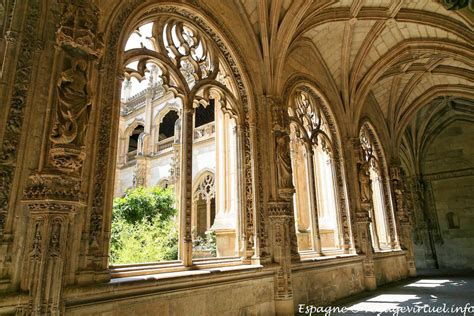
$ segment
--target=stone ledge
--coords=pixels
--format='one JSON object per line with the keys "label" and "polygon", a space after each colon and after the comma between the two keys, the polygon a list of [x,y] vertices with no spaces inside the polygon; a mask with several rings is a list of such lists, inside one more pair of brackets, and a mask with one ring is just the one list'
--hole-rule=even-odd
{"label": "stone ledge", "polygon": [[122,278],[116,278],[107,283],[85,286],[71,286],[66,288],[64,292],[64,296],[67,307],[72,307],[84,305],[104,303],[162,294],[171,293],[178,291],[194,290],[215,285],[269,277],[273,277],[274,269],[265,269],[260,265],[238,265],[240,266],[218,267],[209,269],[193,270],[139,276]]}
{"label": "stone ledge", "polygon": [[350,264],[358,262],[362,262],[365,256],[360,256],[356,254],[343,254],[345,255],[329,256],[324,256],[305,259],[300,262],[293,263],[292,267],[292,271],[295,272],[302,270],[306,270],[310,269],[332,267],[334,266]]}
{"label": "stone ledge", "polygon": [[193,265],[190,267],[185,267],[180,260],[140,264],[127,264],[114,266],[110,267],[111,274],[112,278],[119,278],[154,275],[164,273],[189,271],[190,270],[199,270],[217,267],[242,266],[242,259],[239,257],[224,257],[222,258],[207,258],[193,259]]}
{"label": "stone ledge", "polygon": [[374,252],[374,254],[373,256],[375,260],[378,259],[389,257],[398,256],[404,256],[406,255],[406,251],[402,250],[385,250],[387,251],[382,251]]}

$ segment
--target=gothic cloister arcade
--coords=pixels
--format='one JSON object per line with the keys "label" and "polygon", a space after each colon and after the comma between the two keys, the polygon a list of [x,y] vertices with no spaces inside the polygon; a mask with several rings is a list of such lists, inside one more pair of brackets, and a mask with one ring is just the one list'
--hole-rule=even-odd
{"label": "gothic cloister arcade", "polygon": [[[322,306],[352,295],[417,275],[417,268],[472,270],[474,225],[474,53],[473,48],[474,6],[472,0],[191,0],[173,1],[129,0],[5,0],[0,3],[0,315],[293,315],[301,303]],[[113,264],[110,260],[114,201],[135,188],[164,187],[173,193],[178,246],[175,260]],[[196,240],[213,233],[216,252],[211,256],[196,245]]]}

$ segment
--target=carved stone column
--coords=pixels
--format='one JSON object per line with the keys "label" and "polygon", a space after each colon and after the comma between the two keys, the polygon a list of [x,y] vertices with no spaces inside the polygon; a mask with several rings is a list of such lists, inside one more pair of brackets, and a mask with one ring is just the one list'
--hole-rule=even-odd
{"label": "carved stone column", "polygon": [[276,315],[293,315],[293,307],[294,309],[291,269],[292,246],[292,240],[294,240],[294,221],[291,201],[280,201],[278,202],[271,202],[268,204],[269,208],[269,216],[271,228],[271,235],[273,247],[273,261],[279,265],[278,270],[275,276],[275,309]]}
{"label": "carved stone column", "polygon": [[277,200],[289,203],[291,212],[291,216],[289,220],[291,221],[290,230],[290,253],[293,261],[300,261],[300,256],[298,250],[295,219],[294,220],[293,198],[295,191],[293,183],[293,175],[290,148],[289,126],[289,122],[286,111],[284,111],[281,100],[272,98],[271,101],[273,113],[273,132],[275,139],[275,152],[276,176],[277,183],[276,190]]}
{"label": "carved stone column", "polygon": [[[28,305],[22,307],[21,313],[31,315],[58,315],[64,313],[61,297],[63,286],[77,282],[76,273],[81,265],[94,267],[94,260],[103,261],[103,257],[95,253],[89,261],[85,253],[90,250],[98,249],[102,227],[102,216],[95,213],[90,214],[87,210],[86,186],[84,182],[84,162],[91,148],[86,145],[90,116],[95,103],[91,80],[97,73],[98,60],[102,52],[102,41],[97,29],[99,16],[98,7],[91,1],[70,1],[61,4],[63,11],[56,34],[56,49],[52,70],[53,78],[51,82],[48,109],[51,116],[46,119],[41,154],[37,170],[29,177],[22,201],[28,212],[29,223],[27,227],[21,284],[21,289],[27,292],[30,298]],[[86,221],[90,226],[82,227]],[[100,278],[97,273],[92,278]]]}
{"label": "carved stone column", "polygon": [[360,247],[359,254],[366,256],[363,262],[365,287],[369,290],[374,290],[377,288],[374,267],[373,253],[372,240],[370,230],[370,226],[371,220],[369,215],[372,207],[371,203],[361,203],[360,210],[356,211],[356,223],[359,234]]}
{"label": "carved stone column", "polygon": [[392,166],[390,170],[390,174],[391,178],[393,191],[394,195],[394,199],[396,210],[396,216],[398,220],[400,227],[400,231],[399,235],[400,243],[401,248],[407,252],[406,258],[408,267],[409,275],[414,277],[416,274],[416,269],[414,257],[414,250],[412,238],[412,228],[406,202],[405,190],[402,181],[401,171],[400,167],[396,166]]}
{"label": "carved stone column", "polygon": [[430,181],[424,181],[420,178],[418,183],[419,187],[419,194],[422,198],[421,199],[422,203],[421,204],[424,216],[426,222],[427,232],[428,237],[427,244],[425,248],[426,253],[425,254],[426,260],[429,265],[435,268],[439,268],[439,265],[437,255],[436,245],[443,244],[443,240],[441,235],[436,208],[434,200],[432,185]]}
{"label": "carved stone column", "polygon": [[358,139],[353,141],[354,157],[358,159],[357,166],[357,175],[359,183],[359,190],[357,190],[359,203],[356,206],[355,218],[358,235],[358,246],[357,253],[365,256],[363,263],[365,288],[369,290],[374,290],[377,288],[373,256],[374,250],[373,250],[370,226],[371,220],[371,215],[373,211],[373,206],[371,184],[369,169],[369,162],[363,160],[362,150],[360,146],[360,142]]}
{"label": "carved stone column", "polygon": [[313,245],[313,250],[318,256],[322,256],[322,249],[320,231],[319,218],[319,214],[317,204],[317,193],[316,184],[314,176],[315,175],[314,164],[314,152],[312,147],[308,147],[307,150],[306,164],[308,172],[309,177],[308,181],[308,185],[310,200],[310,206],[313,237],[312,243]]}
{"label": "carved stone column", "polygon": [[192,264],[192,211],[192,155],[191,157],[193,142],[193,119],[194,111],[191,104],[183,110],[182,117],[181,159],[180,164],[180,171],[181,177],[179,178],[180,182],[180,234],[180,258],[185,266],[191,266]]}
{"label": "carved stone column", "polygon": [[[0,259],[0,290],[5,290],[12,286],[16,268],[14,263],[18,258],[14,250],[16,224],[19,210],[13,202],[18,198],[15,188],[21,170],[19,161],[22,135],[24,131],[24,121],[32,111],[28,106],[32,94],[35,70],[39,59],[39,53],[43,45],[38,36],[38,28],[41,23],[41,1],[2,1],[4,11],[2,18],[5,33],[0,45],[0,68],[2,88],[0,92],[2,99],[0,114]],[[21,14],[14,14],[14,10]]]}
{"label": "carved stone column", "polygon": [[27,238],[28,242],[26,246],[24,257],[24,272],[21,284],[22,290],[28,291],[30,298],[29,305],[21,307],[23,314],[34,315],[59,315],[64,313],[64,307],[61,301],[61,294],[65,279],[64,275],[68,267],[68,258],[74,257],[75,247],[70,246],[74,243],[73,233],[69,231],[70,227],[74,226],[76,214],[84,210],[85,205],[84,196],[81,190],[81,180],[77,177],[47,174],[30,176],[28,188],[25,190],[23,203],[27,205],[30,219],[28,229]]}

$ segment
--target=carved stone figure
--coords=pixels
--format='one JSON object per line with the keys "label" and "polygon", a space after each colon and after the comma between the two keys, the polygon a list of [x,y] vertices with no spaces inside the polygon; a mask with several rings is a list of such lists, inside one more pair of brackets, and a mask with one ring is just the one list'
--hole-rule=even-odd
{"label": "carved stone figure", "polygon": [[359,164],[359,171],[358,171],[360,190],[360,195],[361,201],[365,203],[369,203],[372,199],[372,192],[370,176],[369,167],[369,162],[364,162]]}
{"label": "carved stone figure", "polygon": [[278,177],[278,185],[279,189],[289,188],[293,188],[291,160],[289,144],[289,137],[284,134],[279,134],[276,141],[277,143],[276,158]]}
{"label": "carved stone figure", "polygon": [[51,141],[55,144],[73,144],[79,146],[83,146],[84,139],[91,108],[91,103],[87,85],[88,80],[86,71],[87,65],[85,60],[79,59],[74,62],[72,67],[62,73],[57,85],[58,97],[58,104],[57,109],[56,122],[50,137]]}

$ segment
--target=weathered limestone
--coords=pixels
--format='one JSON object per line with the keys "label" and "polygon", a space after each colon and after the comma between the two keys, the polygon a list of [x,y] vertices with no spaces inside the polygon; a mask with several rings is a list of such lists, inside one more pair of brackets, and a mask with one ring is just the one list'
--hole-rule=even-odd
{"label": "weathered limestone", "polygon": [[[472,222],[472,145],[472,86],[472,17],[462,1],[450,2],[450,12],[438,1],[395,2],[358,1],[348,6],[346,2],[292,1],[204,1],[160,2],[149,0],[5,1],[0,5],[0,299],[0,313],[25,315],[96,314],[233,315],[292,315],[300,304],[324,305],[353,294],[414,275],[418,264],[465,267],[471,262],[468,224]],[[120,114],[122,98],[131,104],[137,100],[120,86],[131,74],[145,77],[147,62],[153,63],[158,86],[182,103],[177,138],[171,143],[153,143],[153,120],[147,121],[137,143],[136,166],[122,175],[134,178],[136,185],[155,185],[159,179],[151,172],[149,154],[156,146],[170,146],[170,181],[179,183],[177,190],[180,227],[179,261],[114,267],[108,263],[112,208],[117,163],[126,161],[127,136],[118,127],[127,123]],[[210,103],[211,98],[222,111],[222,126],[215,128],[221,143],[236,142],[222,151],[217,165],[231,181],[213,178],[222,195],[215,220],[219,254],[232,258],[202,261],[192,259],[194,175],[193,161],[199,148],[193,141],[195,107]],[[133,49],[126,48],[127,40],[137,28],[153,20],[152,36]],[[153,93],[145,90],[143,115],[153,116]],[[454,249],[463,249],[455,256],[446,255]]]}

